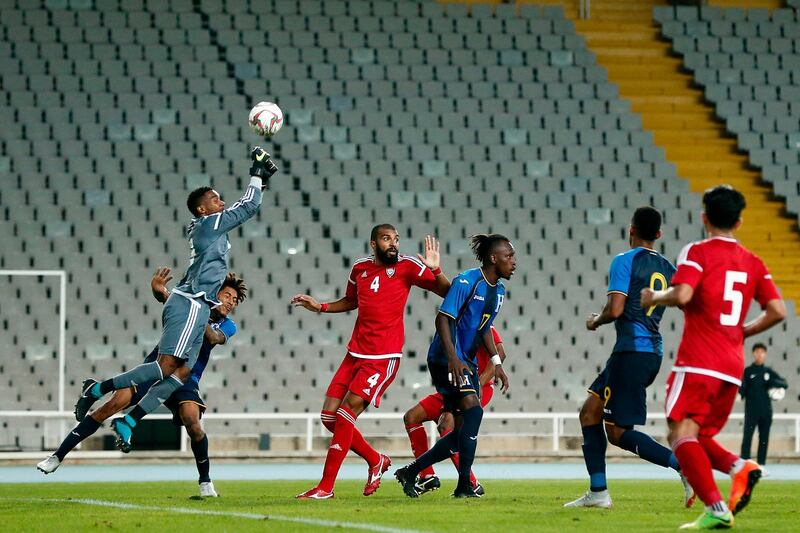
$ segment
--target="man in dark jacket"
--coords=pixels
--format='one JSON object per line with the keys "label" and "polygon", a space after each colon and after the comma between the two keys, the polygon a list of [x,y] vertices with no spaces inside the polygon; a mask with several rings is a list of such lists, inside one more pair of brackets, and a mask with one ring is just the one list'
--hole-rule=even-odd
{"label": "man in dark jacket", "polygon": [[787,388],[787,382],[770,368],[764,365],[764,361],[767,355],[767,347],[761,343],[756,343],[752,351],[754,362],[744,370],[740,394],[745,403],[744,431],[741,452],[741,457],[745,459],[750,458],[751,441],[756,427],[759,435],[757,461],[760,465],[765,465],[766,459],[770,428],[772,421],[772,409],[769,389]]}

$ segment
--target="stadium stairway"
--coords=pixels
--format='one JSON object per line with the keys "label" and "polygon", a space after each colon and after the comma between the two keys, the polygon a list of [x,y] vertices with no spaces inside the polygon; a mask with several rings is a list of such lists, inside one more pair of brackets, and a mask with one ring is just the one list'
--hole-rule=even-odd
{"label": "stadium stairway", "polygon": [[703,92],[694,86],[692,76],[683,71],[681,59],[672,55],[670,43],[661,39],[659,29],[652,21],[653,7],[669,4],[666,0],[605,0],[592,3],[592,18],[588,20],[575,19],[576,29],[586,38],[588,48],[596,54],[598,63],[608,70],[609,80],[618,84],[620,96],[631,101],[633,111],[641,115],[644,128],[653,131],[655,143],[665,148],[666,158],[676,164],[679,176],[688,180],[692,191],[699,192],[719,183],[729,183],[745,194],[748,202],[744,224],[738,235],[741,241],[764,259],[787,298],[796,299],[800,296],[800,238],[796,221],[785,216],[785,204],[775,199],[769,186],[763,184],[760,173],[748,167],[748,156],[737,152],[736,139],[726,134],[724,124],[715,118],[714,109],[704,101]]}

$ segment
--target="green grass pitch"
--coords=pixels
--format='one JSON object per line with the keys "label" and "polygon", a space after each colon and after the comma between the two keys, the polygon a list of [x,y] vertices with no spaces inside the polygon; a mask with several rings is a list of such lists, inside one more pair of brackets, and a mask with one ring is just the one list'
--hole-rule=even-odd
{"label": "green grass pitch", "polygon": [[[457,531],[479,532],[550,531],[562,533],[574,531],[629,533],[639,531],[675,531],[680,524],[693,520],[701,513],[699,501],[692,510],[681,508],[682,490],[679,481],[611,481],[614,509],[562,509],[562,503],[581,495],[587,483],[579,481],[522,481],[490,480],[485,483],[487,495],[479,500],[454,500],[449,496],[455,481],[443,480],[443,489],[414,500],[405,497],[393,478],[387,477],[378,493],[368,498],[361,496],[362,482],[344,481],[337,484],[335,499],[324,501],[297,501],[292,496],[311,487],[313,482],[284,481],[270,482],[219,481],[215,483],[222,497],[211,500],[191,499],[197,492],[197,485],[191,482],[127,483],[61,483],[0,485],[0,521],[3,531],[34,531],[49,532],[96,531],[135,532],[166,531],[173,533],[185,531],[233,532],[250,531]],[[797,504],[800,482],[765,481],[759,484],[749,507],[736,518],[736,529],[744,531],[797,531],[800,526],[800,509]],[[130,504],[130,509],[75,503],[77,499]],[[727,482],[720,487],[727,492]]]}

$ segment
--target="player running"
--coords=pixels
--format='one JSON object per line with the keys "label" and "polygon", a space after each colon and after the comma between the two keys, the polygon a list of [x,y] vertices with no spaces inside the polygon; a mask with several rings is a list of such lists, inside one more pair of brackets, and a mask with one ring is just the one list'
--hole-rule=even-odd
{"label": "player running", "polygon": [[128,388],[136,384],[154,380],[158,381],[132,410],[122,418],[112,421],[112,428],[120,441],[129,446],[133,428],[148,413],[156,409],[162,402],[183,385],[182,378],[173,374],[181,365],[191,369],[196,362],[211,309],[222,304],[216,298],[228,271],[228,256],[230,248],[228,233],[244,223],[256,214],[261,204],[262,190],[277,168],[266,151],[257,146],[251,153],[250,183],[241,199],[227,209],[219,194],[210,187],[201,187],[191,192],[187,200],[187,207],[194,217],[189,227],[190,263],[186,273],[166,302],[162,314],[163,329],[159,344],[159,355],[157,361],[144,363],[128,371],[101,382],[90,379],[84,381],[80,396],[75,406],[76,419],[83,420],[94,402],[110,391]]}
{"label": "player running", "polygon": [[478,434],[483,414],[479,396],[481,390],[477,368],[476,351],[481,343],[491,355],[494,378],[502,383],[502,392],[508,391],[508,379],[502,366],[491,330],[492,324],[504,301],[506,288],[500,279],[510,279],[516,267],[515,249],[507,237],[497,234],[472,236],[471,247],[482,266],[462,272],[455,279],[435,319],[436,333],[428,353],[428,366],[434,385],[443,398],[443,409],[454,415],[456,430],[443,437],[428,451],[407,466],[396,471],[395,475],[407,497],[419,497],[417,486],[419,472],[459,452],[459,478],[453,497],[480,497],[473,488],[469,478],[476,451]]}
{"label": "player running", "polygon": [[[228,316],[247,296],[247,288],[243,280],[234,273],[228,273],[217,296],[222,305],[212,309],[197,362],[191,370],[190,379],[167,399],[165,405],[173,412],[173,423],[184,426],[191,440],[191,445],[199,475],[200,497],[218,497],[213,484],[209,476],[210,466],[208,454],[208,439],[200,421],[206,408],[199,392],[199,383],[214,347],[226,343],[237,331],[236,323]],[[37,464],[37,468],[45,474],[53,473],[64,460],[65,456],[81,442],[96,432],[105,420],[128,407],[137,403],[156,381],[149,382],[126,389],[116,390],[103,405],[84,418],[65,438],[55,453]],[[151,287],[155,298],[163,304],[170,295],[165,285],[172,279],[168,268],[158,268],[151,281]],[[156,361],[159,351],[157,345],[146,358],[145,362]],[[189,370],[183,365],[175,373],[182,373]],[[121,450],[126,453],[130,451],[130,447],[122,446]]]}
{"label": "player running", "polygon": [[[675,364],[667,382],[666,414],[669,428],[669,441],[685,475],[706,507],[704,512],[696,521],[682,525],[680,529],[702,529],[731,528],[734,523],[734,515],[744,509],[761,474],[758,464],[750,460],[743,460],[724,448],[713,438],[726,423],[740,385],[744,366],[743,339],[759,333],[785,319],[785,306],[763,261],[736,241],[732,235],[742,225],[741,212],[746,206],[744,195],[727,185],[721,185],[704,192],[702,220],[708,236],[706,240],[688,244],[679,255],[677,271],[669,289],[655,291],[650,288],[641,289],[641,307],[660,305],[682,307],[685,315],[685,325]],[[728,503],[723,500],[713,478],[712,468],[731,475],[732,484]],[[743,324],[753,298],[765,311],[748,324]]]}
{"label": "player running", "polygon": [[373,255],[356,261],[351,269],[345,296],[335,302],[320,303],[308,295],[295,295],[290,303],[320,313],[339,313],[358,309],[358,315],[345,357],[334,376],[327,390],[321,414],[322,423],[333,434],[326,458],[322,479],[317,486],[297,496],[301,499],[327,499],[335,497],[333,490],[337,474],[347,453],[351,449],[369,464],[369,472],[363,494],[368,497],[378,489],[383,474],[392,463],[389,457],[374,450],[367,442],[355,426],[356,419],[370,404],[379,408],[382,396],[394,379],[398,370],[404,342],[404,328],[403,317],[409,292],[412,286],[418,286],[444,297],[451,283],[440,269],[439,241],[430,236],[426,236],[424,254],[416,258],[399,253],[399,235],[391,224],[379,224],[372,229],[370,239]]}
{"label": "player running", "polygon": [[[660,238],[662,217],[659,211],[646,205],[635,210],[629,229],[629,243],[632,249],[616,256],[610,266],[607,301],[600,314],[592,313],[585,322],[588,331],[596,331],[599,326],[613,322],[617,333],[617,340],[605,367],[588,389],[589,394],[580,411],[580,421],[584,440],[583,453],[590,480],[590,488],[583,496],[563,506],[568,507],[592,507],[609,508],[612,504],[606,482],[606,441],[659,466],[672,468],[680,473],[678,461],[670,449],[658,443],[645,433],[635,430],[633,426],[645,424],[647,413],[646,389],[653,383],[659,371],[663,357],[663,345],[659,327],[665,307],[640,307],[638,293],[644,287],[666,288],[676,268],[665,258],[654,250],[654,242]],[[688,508],[694,502],[694,493],[687,481],[681,477],[684,482],[685,496],[684,503]]]}
{"label": "player running", "polygon": [[[441,439],[453,430],[454,424],[452,413],[444,411],[444,397],[438,392],[424,398],[406,412],[404,416],[404,421],[411,445],[414,457],[418,458],[428,451],[428,437],[423,423],[429,421],[437,421],[437,429]],[[490,357],[482,343],[476,351],[477,367],[481,389],[480,401],[482,409],[486,407],[492,399],[494,391],[494,365],[490,365]],[[441,483],[432,466],[420,471],[416,488],[420,495],[440,488]],[[494,326],[490,326],[501,362],[505,360],[505,352],[502,339]],[[470,482],[473,490],[482,497],[486,491],[478,481],[473,472],[470,472]],[[458,452],[450,457],[457,471],[459,467]]]}

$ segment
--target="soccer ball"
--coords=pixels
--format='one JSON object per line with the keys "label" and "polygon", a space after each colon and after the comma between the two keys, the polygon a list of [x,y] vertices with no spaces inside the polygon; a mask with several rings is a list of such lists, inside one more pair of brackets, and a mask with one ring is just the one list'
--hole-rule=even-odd
{"label": "soccer ball", "polygon": [[276,134],[281,128],[283,124],[283,113],[276,103],[269,102],[260,102],[251,109],[249,116],[249,124],[254,133],[260,136],[270,137]]}

